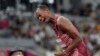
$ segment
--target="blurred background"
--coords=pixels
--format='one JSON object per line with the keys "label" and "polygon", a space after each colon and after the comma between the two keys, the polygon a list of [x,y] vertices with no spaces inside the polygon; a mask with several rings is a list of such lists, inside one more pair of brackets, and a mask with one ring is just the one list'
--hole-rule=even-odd
{"label": "blurred background", "polygon": [[57,51],[61,50],[59,43],[56,42],[56,36],[51,28],[46,24],[44,24],[38,21],[34,16],[34,12],[37,6],[41,4],[43,4],[49,6],[52,11],[57,14],[60,14],[70,19],[75,26],[79,31],[82,34],[80,34],[85,43],[87,47],[90,51],[91,56],[100,56],[100,0],[0,0],[0,56],[11,56],[10,53],[17,50],[21,50],[25,52],[24,54],[27,56],[53,56],[54,52]]}

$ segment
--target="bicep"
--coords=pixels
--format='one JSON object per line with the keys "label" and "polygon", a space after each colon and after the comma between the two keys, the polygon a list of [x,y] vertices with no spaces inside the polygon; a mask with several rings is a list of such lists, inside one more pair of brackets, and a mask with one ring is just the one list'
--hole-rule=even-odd
{"label": "bicep", "polygon": [[74,38],[76,37],[73,37],[75,34],[75,36],[79,36],[79,32],[78,31],[75,27],[71,22],[70,20],[64,17],[60,17],[62,18],[59,18],[57,22],[58,22],[58,26],[63,30],[61,31],[65,31],[68,35],[72,36],[73,39]]}

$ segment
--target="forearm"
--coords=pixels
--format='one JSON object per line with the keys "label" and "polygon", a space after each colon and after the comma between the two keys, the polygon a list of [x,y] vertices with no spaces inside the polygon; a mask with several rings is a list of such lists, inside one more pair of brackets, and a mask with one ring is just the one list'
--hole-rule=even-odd
{"label": "forearm", "polygon": [[79,39],[74,40],[66,49],[66,52],[70,52],[71,51],[75,48],[77,47],[81,40]]}

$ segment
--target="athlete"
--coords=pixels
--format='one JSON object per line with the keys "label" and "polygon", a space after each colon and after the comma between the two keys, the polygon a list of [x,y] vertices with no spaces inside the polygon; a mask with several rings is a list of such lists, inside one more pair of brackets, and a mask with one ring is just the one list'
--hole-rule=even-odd
{"label": "athlete", "polygon": [[61,45],[62,49],[62,51],[55,53],[55,56],[89,56],[88,53],[87,47],[86,49],[84,42],[81,40],[80,34],[76,28],[74,26],[69,19],[65,17],[60,15],[56,15],[51,12],[48,6],[44,5],[41,5],[37,7],[36,11],[36,15],[39,20],[46,23],[51,26],[54,30],[54,31],[57,36],[57,43],[58,41]]}

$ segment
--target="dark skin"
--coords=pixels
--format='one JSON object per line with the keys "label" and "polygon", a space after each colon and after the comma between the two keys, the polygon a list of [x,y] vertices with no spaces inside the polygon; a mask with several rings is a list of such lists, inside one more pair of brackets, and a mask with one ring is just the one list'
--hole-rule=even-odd
{"label": "dark skin", "polygon": [[[78,47],[78,45],[80,42],[81,41],[79,32],[77,30],[71,22],[72,21],[68,20],[69,19],[62,16],[59,16],[58,20],[57,21],[57,26],[62,30],[60,31],[64,32],[70,36],[70,38],[74,39],[73,40],[72,44],[71,44],[66,48],[65,46],[66,51],[67,49],[66,53],[73,50],[77,45]],[[44,9],[37,8],[36,13],[39,20],[43,22],[47,22],[52,21],[53,22],[54,18],[53,20],[54,16],[48,8],[44,10]],[[62,56],[64,54],[62,52],[58,52],[54,55],[58,56]]]}

